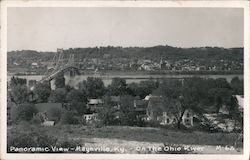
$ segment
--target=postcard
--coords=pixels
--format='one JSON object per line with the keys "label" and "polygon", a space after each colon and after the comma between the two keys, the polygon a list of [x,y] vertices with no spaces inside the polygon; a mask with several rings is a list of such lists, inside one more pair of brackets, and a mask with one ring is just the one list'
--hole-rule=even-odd
{"label": "postcard", "polygon": [[244,1],[62,1],[1,1],[1,141],[1,159],[129,159],[249,159],[249,59],[249,2]]}

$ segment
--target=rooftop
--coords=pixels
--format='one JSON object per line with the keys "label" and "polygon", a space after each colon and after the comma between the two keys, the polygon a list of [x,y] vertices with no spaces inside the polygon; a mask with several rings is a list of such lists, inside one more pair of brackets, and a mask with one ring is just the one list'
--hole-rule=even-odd
{"label": "rooftop", "polygon": [[88,104],[103,104],[103,101],[100,99],[90,99]]}

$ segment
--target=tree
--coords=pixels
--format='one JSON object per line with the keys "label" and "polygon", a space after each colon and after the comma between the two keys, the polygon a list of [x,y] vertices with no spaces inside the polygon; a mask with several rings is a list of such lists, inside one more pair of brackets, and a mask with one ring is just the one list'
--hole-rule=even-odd
{"label": "tree", "polygon": [[52,118],[53,116],[53,120],[57,122],[61,119],[63,111],[62,108],[53,107],[49,109],[49,111],[51,115]]}
{"label": "tree", "polygon": [[33,117],[38,111],[34,105],[35,104],[31,104],[25,103],[24,104],[20,104],[17,109],[17,114],[18,112],[17,119],[20,120],[26,120],[28,121],[32,119]]}
{"label": "tree", "polygon": [[103,109],[98,112],[98,118],[104,126],[105,125],[114,125],[118,123],[117,119],[116,118],[116,111],[112,106],[105,104]]}
{"label": "tree", "polygon": [[17,84],[12,86],[11,85],[11,90],[9,95],[11,100],[11,101],[17,104],[25,103],[28,102],[29,98],[29,93],[28,89],[26,85]]}
{"label": "tree", "polygon": [[67,94],[66,99],[67,103],[68,101],[69,103],[74,101],[79,102],[87,102],[87,97],[86,93],[82,90],[79,90],[74,89],[70,90]]}
{"label": "tree", "polygon": [[70,92],[69,91],[66,97],[66,101],[70,104],[70,108],[73,110],[76,110],[79,115],[82,115],[85,111],[86,109],[87,97],[85,92],[81,90],[72,89]]}
{"label": "tree", "polygon": [[108,89],[110,93],[110,95],[118,96],[121,95],[125,95],[127,91],[127,87],[126,80],[121,78],[116,78],[112,79],[111,85],[109,85]]}
{"label": "tree", "polygon": [[229,105],[229,114],[232,119],[235,120],[235,124],[236,124],[243,129],[243,113],[242,115],[239,109],[239,106],[237,98],[235,96],[231,96],[231,99]]}
{"label": "tree", "polygon": [[239,104],[237,98],[234,96],[232,96],[231,99],[229,106],[230,106],[229,109],[229,113],[230,117],[234,122],[234,130],[237,137],[237,138],[234,143],[234,146],[237,147],[238,147],[238,143],[241,142],[242,142],[243,134],[243,122],[244,122],[243,118],[243,114],[239,109]]}
{"label": "tree", "polygon": [[102,80],[103,79],[93,77],[89,77],[88,76],[87,81],[83,81],[82,84],[81,88],[85,90],[86,90],[87,97],[90,98],[99,98],[103,96],[105,92],[105,89],[104,84]]}
{"label": "tree", "polygon": [[49,99],[50,102],[59,103],[65,103],[66,101],[66,97],[67,93],[66,89],[62,88],[59,88],[55,89],[55,90],[51,92]]}
{"label": "tree", "polygon": [[127,90],[127,94],[133,96],[137,96],[138,92],[139,84],[134,82],[129,84],[128,83]]}
{"label": "tree", "polygon": [[36,101],[39,103],[44,103],[48,102],[48,99],[50,95],[51,91],[50,83],[46,81],[42,83],[38,83],[35,87],[33,91],[35,98],[36,96]]}
{"label": "tree", "polygon": [[161,96],[169,97],[173,99],[178,99],[180,97],[182,89],[182,82],[179,80],[178,80],[167,79],[163,80],[163,82],[159,84],[159,86],[153,93],[160,96],[163,95]]}
{"label": "tree", "polygon": [[133,126],[136,122],[136,116],[133,104],[134,98],[128,95],[123,95],[125,96],[121,96],[121,100],[120,113],[120,120],[122,125],[128,125]]}
{"label": "tree", "polygon": [[230,104],[231,98],[233,91],[231,89],[225,88],[212,88],[209,90],[210,94],[212,94],[215,100],[215,104],[217,113],[219,112],[219,110],[223,104],[226,105]]}
{"label": "tree", "polygon": [[65,112],[64,112],[61,118],[61,123],[64,124],[79,124],[80,123],[79,119],[73,111],[67,111]]}
{"label": "tree", "polygon": [[65,80],[63,72],[60,72],[55,78],[55,84],[56,88],[64,88],[65,86]]}
{"label": "tree", "polygon": [[216,108],[216,112],[219,113],[219,111],[223,104],[223,101],[221,97],[219,96],[217,96],[216,99],[216,106],[215,104]]}
{"label": "tree", "polygon": [[159,84],[159,82],[157,81],[151,80],[151,79],[149,80],[142,81],[139,83],[132,83],[128,84],[127,91],[128,94],[134,96],[139,96],[142,100],[146,96],[150,94],[158,88]]}
{"label": "tree", "polygon": [[205,89],[207,92],[207,96],[205,97],[208,97],[206,102],[210,104],[215,106],[216,111],[218,114],[220,107],[221,109],[222,105],[228,105],[230,102],[231,101],[230,98],[232,96],[233,92],[232,88],[228,82],[223,78],[219,78],[217,79],[208,81],[209,83],[208,87]]}
{"label": "tree", "polygon": [[215,79],[214,83],[216,88],[224,88],[231,89],[231,87],[227,80],[224,78],[218,78],[216,79]]}
{"label": "tree", "polygon": [[27,81],[28,80],[16,77],[13,76],[11,79],[10,84],[11,86],[20,85],[26,85]]}
{"label": "tree", "polygon": [[205,109],[201,108],[201,100],[199,92],[200,89],[198,85],[197,85],[195,80],[191,79],[186,79],[184,82],[181,93],[180,100],[181,112],[177,125],[179,130],[180,128],[180,124],[182,120],[184,114],[187,109],[189,109],[193,111],[193,112],[199,116],[203,116],[204,110]]}
{"label": "tree", "polygon": [[146,98],[144,97],[150,94],[156,89],[157,89],[159,84],[158,81],[148,80],[146,81],[142,81],[139,83],[139,87],[137,91],[137,96],[140,96],[140,98]]}
{"label": "tree", "polygon": [[180,98],[182,95],[182,85],[181,81],[175,80],[164,80],[159,86],[159,88],[154,92],[158,95],[163,97],[163,104],[169,112],[175,116],[177,120],[178,128],[180,128],[180,126],[182,119],[184,113],[186,109],[186,106],[180,104]]}
{"label": "tree", "polygon": [[163,103],[165,108],[166,106],[166,110],[175,116],[177,120],[177,126],[179,130],[181,128],[181,124],[183,117],[184,114],[187,109],[191,109],[194,112],[200,114],[202,113],[202,109],[200,106],[200,101],[199,94],[198,89],[199,91],[199,86],[196,85],[196,81],[192,79],[186,79],[182,82],[179,80],[166,80],[162,82],[159,86],[158,91],[157,89],[156,94],[161,95],[163,98]]}
{"label": "tree", "polygon": [[244,84],[243,80],[240,80],[239,77],[234,77],[231,81],[231,86],[233,90],[233,94],[236,95],[243,95],[244,93]]}
{"label": "tree", "polygon": [[11,79],[9,87],[10,87],[10,92],[8,92],[8,96],[10,97],[10,100],[16,104],[20,104],[23,103],[28,102],[29,98],[29,93],[28,89],[26,85],[26,81],[28,80],[16,77],[13,76]]}

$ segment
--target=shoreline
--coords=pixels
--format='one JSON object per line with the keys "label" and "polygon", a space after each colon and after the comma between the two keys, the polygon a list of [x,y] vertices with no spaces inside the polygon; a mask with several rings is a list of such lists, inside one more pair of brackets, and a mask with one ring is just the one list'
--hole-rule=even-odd
{"label": "shoreline", "polygon": [[[95,73],[95,71],[89,70],[79,70],[81,76],[85,76],[89,75],[96,76],[110,76],[114,75],[121,76],[136,76],[140,75],[144,76],[148,76],[163,75],[161,76],[169,75],[173,76],[177,75],[180,76],[185,75],[183,76],[194,75],[200,76],[211,75],[244,75],[244,72],[242,71],[121,71],[117,70],[109,71],[102,71],[102,70]],[[15,73],[7,72],[7,76],[39,76],[43,75],[43,74],[36,73],[38,74],[29,74]]]}

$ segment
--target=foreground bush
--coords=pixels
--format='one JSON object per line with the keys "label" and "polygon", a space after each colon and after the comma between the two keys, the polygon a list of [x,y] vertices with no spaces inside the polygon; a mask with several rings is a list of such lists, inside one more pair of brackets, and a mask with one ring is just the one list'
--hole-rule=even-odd
{"label": "foreground bush", "polygon": [[24,120],[28,121],[32,119],[33,117],[38,111],[34,105],[35,104],[30,104],[26,103],[24,104],[20,104],[17,108],[17,120]]}
{"label": "foreground bush", "polygon": [[[37,129],[30,127],[32,128],[26,129],[29,131],[27,132],[18,133],[20,132],[14,132],[8,133],[7,142],[7,149],[8,153],[16,153],[16,151],[11,151],[10,148],[13,147],[18,148],[22,148],[39,147],[44,148],[46,147],[50,149],[48,152],[51,153],[64,153],[64,151],[54,151],[53,152],[52,147],[74,148],[78,146],[82,146],[82,145],[81,141],[72,139],[67,139],[69,138],[59,140],[57,137],[46,134],[41,130],[37,130]],[[39,151],[25,151],[21,153],[31,153],[29,152],[35,153],[39,153]],[[40,151],[40,153],[43,153],[48,151]]]}
{"label": "foreground bush", "polygon": [[31,147],[45,147],[56,146],[57,139],[56,137],[45,134],[45,133],[38,132],[20,133],[16,132],[14,133],[8,134],[7,141],[7,151],[10,152],[10,147],[16,147],[20,148]]}
{"label": "foreground bush", "polygon": [[77,116],[74,112],[70,111],[65,111],[62,116],[61,119],[61,124],[79,124],[81,121],[80,117]]}

